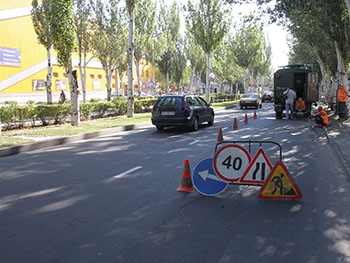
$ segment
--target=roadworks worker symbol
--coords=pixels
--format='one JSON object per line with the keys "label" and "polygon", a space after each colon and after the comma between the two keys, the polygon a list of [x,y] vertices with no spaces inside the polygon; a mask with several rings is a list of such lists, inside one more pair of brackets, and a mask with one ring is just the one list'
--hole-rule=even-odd
{"label": "roadworks worker symbol", "polygon": [[298,187],[295,183],[284,164],[281,162],[276,162],[276,163],[265,182],[260,191],[257,197],[268,199],[301,199],[302,195]]}

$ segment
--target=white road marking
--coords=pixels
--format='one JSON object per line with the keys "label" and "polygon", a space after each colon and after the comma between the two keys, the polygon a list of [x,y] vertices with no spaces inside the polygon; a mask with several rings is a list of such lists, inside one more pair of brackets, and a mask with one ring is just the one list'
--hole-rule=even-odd
{"label": "white road marking", "polygon": [[123,172],[119,174],[112,177],[112,179],[118,179],[123,177],[133,172],[142,168],[144,167],[141,166],[137,166],[133,168]]}
{"label": "white road marking", "polygon": [[200,142],[200,140],[196,140],[190,143],[189,144],[189,145],[193,145],[199,142]]}

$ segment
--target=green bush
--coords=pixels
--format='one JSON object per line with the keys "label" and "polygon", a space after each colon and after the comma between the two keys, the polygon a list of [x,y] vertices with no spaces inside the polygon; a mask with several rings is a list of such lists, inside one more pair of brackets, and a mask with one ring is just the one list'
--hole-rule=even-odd
{"label": "green bush", "polygon": [[95,108],[94,106],[95,110],[93,111],[97,111],[99,114],[99,118],[103,118],[103,117],[105,114],[107,110],[113,110],[114,108],[114,106],[112,102],[110,101],[105,101],[103,102],[99,102],[95,103]]}
{"label": "green bush", "polygon": [[114,106],[113,106],[118,115],[122,115],[126,113],[127,109],[127,100],[125,98],[121,97],[114,97],[112,101],[112,102]]}
{"label": "green bush", "polygon": [[48,107],[49,106],[43,105],[38,105],[40,106],[36,106],[36,117],[41,120],[43,126],[47,126],[49,123],[50,111]]}
{"label": "green bush", "polygon": [[10,129],[12,126],[12,124],[14,121],[15,120],[13,112],[12,107],[1,107],[0,110],[0,115],[1,121],[4,125],[6,130],[7,129]]}
{"label": "green bush", "polygon": [[94,103],[82,103],[84,104],[80,104],[80,109],[81,115],[84,119],[89,120],[91,115],[94,110]]}
{"label": "green bush", "polygon": [[[50,123],[59,124],[64,123],[66,118],[70,113],[70,109],[71,105],[67,103],[65,104],[53,104],[49,105],[43,104],[39,105],[35,105],[31,102],[24,106],[17,106],[16,102],[7,102],[5,107],[0,108],[0,117],[5,129],[11,129],[23,127],[25,126],[26,122],[31,122],[31,126],[36,126],[36,120],[40,120],[43,126],[49,125]],[[112,101],[100,101],[80,104],[80,111],[83,119],[89,119],[93,112],[97,112],[99,118],[103,118],[106,114],[107,111],[111,111],[115,115],[122,115],[126,113],[127,109],[127,99],[124,97],[114,97]],[[135,98],[134,105],[134,112],[136,113],[145,112],[151,110],[157,98],[147,98],[139,99]]]}
{"label": "green bush", "polygon": [[67,116],[70,112],[70,105],[68,104],[55,104],[51,105],[48,105],[48,111],[50,115],[50,117],[54,119],[54,124],[58,124],[65,123],[65,120]]}
{"label": "green bush", "polygon": [[16,101],[5,101],[4,104],[5,105],[12,107],[19,105],[18,104],[18,102]]}
{"label": "green bush", "polygon": [[27,114],[29,111],[29,107],[27,106],[15,106],[17,107],[13,107],[14,113],[16,117],[17,125],[20,129],[21,128],[25,127],[25,123],[28,118],[29,120],[29,118]]}

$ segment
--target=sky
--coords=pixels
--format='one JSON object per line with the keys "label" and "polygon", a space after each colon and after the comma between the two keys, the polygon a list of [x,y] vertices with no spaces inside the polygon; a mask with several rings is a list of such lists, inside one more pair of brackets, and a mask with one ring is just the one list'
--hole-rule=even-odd
{"label": "sky", "polygon": [[[267,26],[265,34],[266,34],[271,45],[272,51],[272,63],[273,71],[277,71],[279,67],[283,66],[288,65],[288,57],[289,49],[287,41],[287,33],[284,28],[275,24],[272,24]],[[258,9],[257,5],[253,3],[254,4],[249,4],[235,5],[233,8],[233,16],[238,19],[240,18],[239,14],[247,15],[254,11]],[[188,0],[175,0],[179,4],[186,4]]]}

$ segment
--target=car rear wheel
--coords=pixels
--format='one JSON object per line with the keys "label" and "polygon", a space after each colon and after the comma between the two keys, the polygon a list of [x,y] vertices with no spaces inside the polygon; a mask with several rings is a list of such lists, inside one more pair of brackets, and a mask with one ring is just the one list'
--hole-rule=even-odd
{"label": "car rear wheel", "polygon": [[193,131],[197,131],[199,128],[199,124],[198,117],[194,117],[193,121],[192,122],[192,129]]}
{"label": "car rear wheel", "polygon": [[160,131],[164,130],[164,127],[159,125],[156,125],[157,130]]}
{"label": "car rear wheel", "polygon": [[211,114],[210,118],[208,122],[208,125],[212,126],[214,123],[214,114]]}

